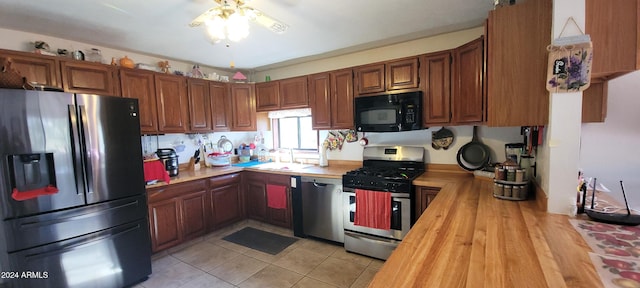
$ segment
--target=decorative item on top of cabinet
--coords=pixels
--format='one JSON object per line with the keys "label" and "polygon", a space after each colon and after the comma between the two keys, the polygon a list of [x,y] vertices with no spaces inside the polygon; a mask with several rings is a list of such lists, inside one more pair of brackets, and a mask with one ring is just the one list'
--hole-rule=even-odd
{"label": "decorative item on top of cabinet", "polygon": [[188,78],[187,83],[190,126],[188,131],[195,132],[207,132],[212,131],[211,100],[209,81],[200,79]]}
{"label": "decorative item on top of cabinet", "polygon": [[129,69],[123,68],[125,69],[119,69],[121,92],[122,97],[134,98],[138,99],[139,105],[139,115],[141,131],[143,133],[158,133],[157,109],[156,100],[155,88],[154,73],[149,71]]}
{"label": "decorative item on top of cabinet", "polygon": [[232,131],[256,131],[256,105],[253,84],[231,83],[232,117]]}
{"label": "decorative item on top of cabinet", "polygon": [[486,125],[491,126],[535,126],[546,125],[548,121],[549,99],[549,94],[546,88],[547,61],[540,61],[549,57],[546,48],[551,41],[552,7],[552,0],[538,0],[536,1],[523,1],[517,4],[490,11],[485,29],[487,54],[486,63],[486,92],[487,114]]}
{"label": "decorative item on top of cabinet", "polygon": [[103,95],[119,95],[120,93],[116,76],[116,71],[113,66],[93,62],[68,60],[62,60],[61,63],[62,78],[64,90],[68,92],[79,93],[87,93]]}
{"label": "decorative item on top of cabinet", "polygon": [[26,78],[28,83],[53,87],[62,88],[62,84],[59,66],[59,60],[55,57],[51,56],[47,56],[24,52],[5,50],[0,49],[0,57],[11,58],[12,68],[16,69],[22,76]]}
{"label": "decorative item on top of cabinet", "polygon": [[413,222],[417,221],[422,214],[440,191],[440,188],[432,187],[420,186],[416,186],[416,193],[415,204],[414,208],[415,214],[413,220]]}
{"label": "decorative item on top of cabinet", "polygon": [[590,35],[593,47],[592,79],[602,78],[604,80],[608,80],[626,73],[640,69],[640,25],[640,0],[619,0],[615,1],[585,0],[585,33]]}

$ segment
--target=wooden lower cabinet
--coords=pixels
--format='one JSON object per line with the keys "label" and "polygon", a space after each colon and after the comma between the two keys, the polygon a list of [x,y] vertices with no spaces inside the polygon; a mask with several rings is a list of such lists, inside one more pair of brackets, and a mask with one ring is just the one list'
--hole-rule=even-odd
{"label": "wooden lower cabinet", "polygon": [[209,226],[210,230],[218,229],[243,219],[244,218],[242,200],[240,180],[242,176],[238,173],[211,178],[209,181],[209,193],[208,197],[209,207],[211,214]]}
{"label": "wooden lower cabinet", "polygon": [[414,222],[417,221],[422,214],[440,191],[440,188],[419,186],[416,189],[416,196],[414,210],[415,211]]}
{"label": "wooden lower cabinet", "polygon": [[207,232],[206,225],[207,220],[205,195],[206,191],[206,180],[198,180],[150,189],[147,193],[148,197],[149,222],[152,245],[152,251],[156,252],[177,245],[185,241],[201,235]]}
{"label": "wooden lower cabinet", "polygon": [[[246,197],[245,201],[246,205],[247,217],[252,219],[287,228],[292,228],[290,176],[284,175],[250,172],[246,172],[245,184]],[[267,195],[266,190],[267,184],[285,186],[287,193],[287,209],[275,209],[267,206]]]}

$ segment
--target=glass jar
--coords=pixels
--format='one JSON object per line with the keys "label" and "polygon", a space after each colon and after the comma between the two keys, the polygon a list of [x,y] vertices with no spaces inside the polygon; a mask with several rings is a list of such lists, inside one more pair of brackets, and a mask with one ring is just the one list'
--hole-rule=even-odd
{"label": "glass jar", "polygon": [[86,52],[86,61],[102,63],[103,59],[100,50],[96,48],[93,48]]}

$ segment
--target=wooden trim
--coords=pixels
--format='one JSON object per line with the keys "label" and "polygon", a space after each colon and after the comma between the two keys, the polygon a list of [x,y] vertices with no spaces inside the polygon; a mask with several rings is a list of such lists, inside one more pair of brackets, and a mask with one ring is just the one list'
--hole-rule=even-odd
{"label": "wooden trim", "polygon": [[547,212],[548,208],[548,197],[544,190],[540,187],[538,183],[534,180],[535,181],[530,181],[534,184],[532,186],[534,190],[534,197],[536,205],[536,206],[539,210],[543,212]]}

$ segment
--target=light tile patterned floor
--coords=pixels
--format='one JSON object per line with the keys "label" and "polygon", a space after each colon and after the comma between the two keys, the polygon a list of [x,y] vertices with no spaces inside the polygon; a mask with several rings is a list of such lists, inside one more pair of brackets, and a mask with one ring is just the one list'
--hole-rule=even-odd
{"label": "light tile patterned floor", "polygon": [[309,287],[317,288],[330,287],[366,287],[384,261],[346,252],[343,247],[315,240],[302,238],[277,255],[272,255],[222,240],[226,236],[245,227],[252,227],[287,236],[293,237],[292,231],[254,221],[248,220],[223,229],[154,255],[152,265],[153,272],[148,280],[135,286],[136,288],[201,287],[236,287],[245,288],[258,287],[262,288],[269,287],[281,288],[290,287],[302,288]]}

